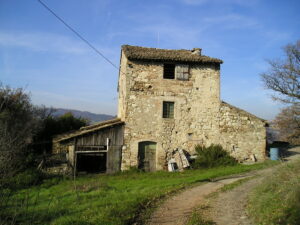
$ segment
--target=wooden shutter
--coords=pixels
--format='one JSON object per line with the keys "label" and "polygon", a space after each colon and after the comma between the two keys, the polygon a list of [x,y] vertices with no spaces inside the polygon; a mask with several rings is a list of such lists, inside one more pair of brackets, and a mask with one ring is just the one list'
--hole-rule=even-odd
{"label": "wooden shutter", "polygon": [[175,71],[176,75],[176,79],[181,80],[189,80],[189,65],[176,65]]}

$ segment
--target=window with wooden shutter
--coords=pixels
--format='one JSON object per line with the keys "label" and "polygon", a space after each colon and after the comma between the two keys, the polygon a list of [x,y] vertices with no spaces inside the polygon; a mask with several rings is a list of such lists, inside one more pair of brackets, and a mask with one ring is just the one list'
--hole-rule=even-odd
{"label": "window with wooden shutter", "polygon": [[165,102],[164,100],[163,105],[163,118],[174,118],[174,102]]}
{"label": "window with wooden shutter", "polygon": [[175,71],[176,75],[176,79],[179,80],[189,80],[189,65],[176,65]]}

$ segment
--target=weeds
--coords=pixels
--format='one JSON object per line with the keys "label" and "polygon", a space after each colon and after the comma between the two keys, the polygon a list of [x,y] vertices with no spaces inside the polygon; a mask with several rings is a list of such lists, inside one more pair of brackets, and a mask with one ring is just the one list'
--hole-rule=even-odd
{"label": "weeds", "polygon": [[261,185],[259,185],[251,195],[249,202],[249,211],[250,213],[258,224],[267,225],[273,225],[277,224],[284,225],[293,225],[300,224],[300,162],[299,160],[292,163],[284,165],[278,168],[276,172],[267,179],[265,179]]}
{"label": "weeds", "polygon": [[202,208],[205,206],[201,206],[203,207],[200,207],[194,210],[192,214],[187,223],[187,225],[216,225],[216,223],[210,220],[205,219],[201,212],[201,211],[206,208]]}

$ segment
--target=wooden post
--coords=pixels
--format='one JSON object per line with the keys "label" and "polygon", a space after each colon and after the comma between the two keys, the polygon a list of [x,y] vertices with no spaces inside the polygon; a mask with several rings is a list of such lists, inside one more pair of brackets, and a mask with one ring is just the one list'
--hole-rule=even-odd
{"label": "wooden post", "polygon": [[109,169],[109,154],[110,144],[110,140],[108,137],[106,140],[107,149],[105,150],[107,151],[106,154],[106,173],[109,172],[110,172]]}
{"label": "wooden post", "polygon": [[75,137],[74,144],[74,157],[73,172],[74,180],[76,179],[77,165],[77,140]]}

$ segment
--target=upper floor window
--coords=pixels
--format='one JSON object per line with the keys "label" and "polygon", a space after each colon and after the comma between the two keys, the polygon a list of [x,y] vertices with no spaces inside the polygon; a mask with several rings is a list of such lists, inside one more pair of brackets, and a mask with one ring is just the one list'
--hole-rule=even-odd
{"label": "upper floor window", "polygon": [[163,78],[166,79],[170,79],[185,80],[189,80],[189,65],[185,65],[181,64],[180,65],[170,64],[164,64]]}
{"label": "upper floor window", "polygon": [[176,79],[181,80],[189,80],[189,65],[176,65],[176,70],[175,68],[176,74]]}
{"label": "upper floor window", "polygon": [[175,64],[164,64],[163,78],[166,79],[175,79]]}
{"label": "upper floor window", "polygon": [[174,118],[174,102],[170,102],[164,101],[163,104],[163,118]]}

